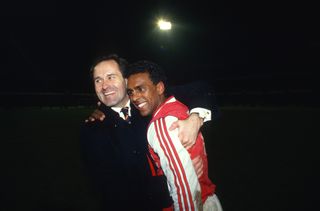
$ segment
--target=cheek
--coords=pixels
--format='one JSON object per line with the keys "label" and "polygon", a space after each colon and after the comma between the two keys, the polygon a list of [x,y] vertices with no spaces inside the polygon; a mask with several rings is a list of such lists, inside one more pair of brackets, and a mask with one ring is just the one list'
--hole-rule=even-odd
{"label": "cheek", "polygon": [[97,83],[94,87],[97,93],[98,92],[100,91],[102,86],[98,84]]}
{"label": "cheek", "polygon": [[154,107],[155,106],[155,102],[153,98],[149,97],[148,100],[151,107]]}
{"label": "cheek", "polygon": [[126,91],[126,89],[127,87],[125,82],[123,81],[124,82],[120,81],[122,82],[116,82],[118,83],[114,84],[116,88],[122,92]]}
{"label": "cheek", "polygon": [[99,90],[98,85],[97,86],[95,83],[94,88],[96,91]]}

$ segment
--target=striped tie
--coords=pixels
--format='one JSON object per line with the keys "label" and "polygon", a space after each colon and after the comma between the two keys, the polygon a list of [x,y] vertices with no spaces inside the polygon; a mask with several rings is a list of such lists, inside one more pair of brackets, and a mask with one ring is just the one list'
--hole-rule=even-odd
{"label": "striped tie", "polygon": [[130,122],[129,114],[128,113],[129,107],[123,107],[120,112],[121,112],[125,115],[124,116],[125,121]]}

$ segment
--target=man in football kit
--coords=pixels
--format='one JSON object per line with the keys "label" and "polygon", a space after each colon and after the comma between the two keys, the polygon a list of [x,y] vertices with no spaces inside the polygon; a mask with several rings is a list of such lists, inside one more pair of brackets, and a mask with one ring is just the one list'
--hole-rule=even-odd
{"label": "man in football kit", "polygon": [[[89,122],[83,125],[81,136],[81,147],[86,168],[92,182],[97,197],[101,203],[102,210],[128,210],[128,208],[135,210],[163,210],[168,207],[170,207],[172,202],[167,189],[166,179],[150,157],[147,145],[146,134],[145,136],[148,120],[141,117],[136,109],[132,106],[126,93],[126,80],[123,75],[126,70],[126,61],[115,55],[111,55],[105,57],[99,58],[93,65],[91,69],[96,93],[102,104],[99,109],[108,117],[102,121]],[[122,113],[125,107],[129,108],[128,113]],[[197,131],[199,128],[193,124],[194,129]]]}
{"label": "man in football kit", "polygon": [[[130,99],[133,104],[140,112],[143,117],[153,115],[148,127],[147,136],[151,156],[157,165],[161,167],[166,177],[169,188],[170,194],[174,202],[174,210],[189,210],[222,211],[220,203],[215,193],[215,186],[208,177],[208,165],[203,136],[199,131],[195,144],[188,149],[184,148],[180,141],[177,130],[170,131],[169,128],[172,123],[178,120],[182,120],[188,118],[189,112],[187,106],[176,100],[174,96],[168,96],[166,92],[166,77],[162,69],[155,63],[148,61],[140,61],[133,64],[129,67],[128,76],[127,91]],[[203,174],[198,178],[191,160],[196,156],[200,156],[203,162]]]}

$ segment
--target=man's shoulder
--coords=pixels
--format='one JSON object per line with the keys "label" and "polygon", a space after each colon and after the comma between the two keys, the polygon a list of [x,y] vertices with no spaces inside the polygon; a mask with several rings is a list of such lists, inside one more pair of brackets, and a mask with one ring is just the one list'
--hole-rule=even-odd
{"label": "man's shoulder", "polygon": [[186,118],[188,115],[188,107],[178,100],[174,99],[174,100],[168,102],[164,104],[159,112],[154,119],[157,119],[168,116],[174,116],[180,119],[181,118]]}
{"label": "man's shoulder", "polygon": [[176,108],[177,109],[184,110],[188,110],[188,107],[183,103],[177,99],[176,99],[174,103],[174,104],[171,105],[171,106]]}

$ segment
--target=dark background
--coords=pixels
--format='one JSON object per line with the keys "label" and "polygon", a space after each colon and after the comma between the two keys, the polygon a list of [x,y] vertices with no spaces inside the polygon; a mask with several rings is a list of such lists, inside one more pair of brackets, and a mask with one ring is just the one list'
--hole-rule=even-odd
{"label": "dark background", "polygon": [[[217,194],[220,199],[225,211],[286,211],[319,210],[318,196],[319,188],[319,155],[318,151],[320,110],[316,108],[276,107],[221,107],[221,118],[205,125],[203,129],[209,161],[209,176],[217,186]],[[97,202],[90,193],[90,187],[84,173],[80,157],[79,142],[79,125],[94,108],[78,108],[44,107],[42,108],[24,108],[0,109],[0,116],[4,119],[0,123],[1,130],[0,155],[1,174],[0,179],[0,211],[11,211],[30,210],[35,211],[99,211]]]}
{"label": "dark background", "polygon": [[[39,1],[33,0],[28,2],[20,1],[10,1],[1,5],[1,33],[0,37],[1,51],[1,93],[6,97],[10,97],[14,93],[63,93],[67,94],[92,93],[92,87],[88,74],[88,70],[94,58],[101,54],[116,53],[132,62],[141,59],[147,59],[159,63],[167,72],[172,84],[180,84],[199,79],[205,80],[212,84],[217,95],[221,95],[221,104],[239,104],[279,104],[320,105],[317,97],[316,74],[319,69],[319,59],[320,36],[318,28],[319,16],[315,5],[310,2],[269,1],[265,2],[247,1],[206,1],[200,0],[195,2],[175,1],[93,1],[83,2]],[[169,32],[159,31],[156,26],[156,20],[160,17],[165,17],[173,22],[173,29]],[[14,101],[14,98],[6,101]],[[30,102],[34,98],[28,98]]]}
{"label": "dark background", "polygon": [[[1,210],[98,210],[97,203],[90,195],[86,180],[82,173],[78,144],[79,125],[94,108],[95,100],[88,72],[94,58],[102,54],[117,53],[131,62],[142,59],[152,60],[160,64],[167,72],[172,84],[181,84],[203,79],[211,84],[221,110],[221,117],[204,126],[210,167],[210,175],[218,186],[218,194],[226,211],[317,210],[318,180],[318,153],[319,103],[317,73],[319,69],[319,50],[320,46],[319,15],[315,2],[257,1],[125,1],[112,2],[108,1],[69,2],[55,1],[26,1],[12,0],[0,3],[0,69],[0,92],[1,140],[0,144],[1,168]],[[159,32],[155,25],[157,18],[164,16],[173,21],[173,30],[168,33]]]}

